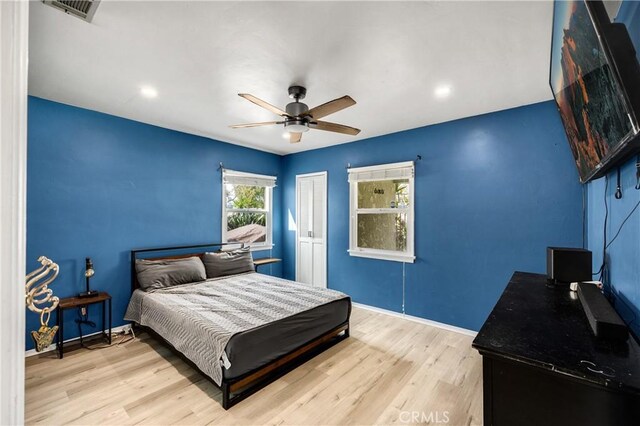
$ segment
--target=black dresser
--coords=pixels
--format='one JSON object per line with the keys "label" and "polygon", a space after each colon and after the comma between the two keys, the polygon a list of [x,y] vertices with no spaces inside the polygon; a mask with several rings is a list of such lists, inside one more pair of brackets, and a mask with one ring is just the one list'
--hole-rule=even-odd
{"label": "black dresser", "polygon": [[548,286],[545,275],[516,272],[472,344],[483,357],[484,425],[530,425],[577,425],[581,426],[592,425],[640,425],[640,347],[631,335],[626,342],[613,343],[599,340],[593,336],[579,300],[568,288]]}

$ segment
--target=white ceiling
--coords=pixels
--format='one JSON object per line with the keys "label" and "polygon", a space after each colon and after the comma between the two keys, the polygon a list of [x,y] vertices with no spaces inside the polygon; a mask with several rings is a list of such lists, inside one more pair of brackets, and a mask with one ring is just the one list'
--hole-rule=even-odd
{"label": "white ceiling", "polygon": [[[31,2],[29,91],[32,95],[190,133],[282,154],[313,149],[551,99],[548,80],[552,11],[552,2],[209,2],[139,2],[102,0],[90,24],[38,2]],[[357,137],[314,130],[305,133],[301,144],[291,144],[282,138],[283,130],[279,125],[269,128],[229,129],[229,124],[277,120],[277,116],[237,96],[238,92],[250,93],[282,108],[288,102],[287,87],[295,82],[308,88],[306,103],[312,107],[348,93],[358,104],[323,119],[363,129]],[[140,96],[140,86],[153,85],[160,93],[154,100]],[[447,99],[436,99],[434,89],[441,85],[450,85],[453,91]]]}

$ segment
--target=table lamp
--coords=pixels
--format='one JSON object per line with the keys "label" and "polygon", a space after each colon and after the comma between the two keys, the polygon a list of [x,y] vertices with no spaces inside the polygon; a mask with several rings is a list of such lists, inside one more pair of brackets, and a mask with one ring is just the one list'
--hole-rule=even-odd
{"label": "table lamp", "polygon": [[93,264],[91,258],[87,257],[86,260],[85,279],[86,277],[86,292],[82,292],[77,296],[82,298],[96,296],[99,292],[95,290],[90,290],[90,278],[95,274],[95,270],[93,268]]}

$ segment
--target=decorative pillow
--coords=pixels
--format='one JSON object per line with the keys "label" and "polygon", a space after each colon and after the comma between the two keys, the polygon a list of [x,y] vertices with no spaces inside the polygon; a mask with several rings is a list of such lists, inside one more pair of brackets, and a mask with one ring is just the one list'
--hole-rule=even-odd
{"label": "decorative pillow", "polygon": [[203,281],[207,278],[204,266],[199,257],[190,257],[181,259],[147,260],[136,260],[136,268],[138,283],[143,290],[149,290],[169,287],[182,284]]}
{"label": "decorative pillow", "polygon": [[213,253],[209,252],[204,254],[202,260],[205,266],[207,278],[213,278],[255,271],[252,255],[248,247],[243,249]]}

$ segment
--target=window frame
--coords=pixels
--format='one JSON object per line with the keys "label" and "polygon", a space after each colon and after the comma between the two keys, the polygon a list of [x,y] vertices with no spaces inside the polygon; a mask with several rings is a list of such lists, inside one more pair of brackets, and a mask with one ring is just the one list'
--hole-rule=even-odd
{"label": "window frame", "polygon": [[[273,190],[277,177],[246,172],[242,172],[231,170],[223,170],[221,182],[222,211],[221,224],[222,231],[221,236],[222,242],[227,243],[228,213],[260,213],[265,214],[266,230],[266,235],[265,242],[249,243],[238,242],[237,244],[244,244],[249,247],[252,252],[255,251],[270,250],[274,247],[273,240]],[[227,200],[227,193],[225,179],[225,173],[234,176],[267,180],[271,180],[274,182],[273,186],[265,185],[265,209],[245,209],[227,208],[226,202]],[[252,185],[262,187],[261,185]],[[241,184],[232,184],[235,185],[243,185]]]}
{"label": "window frame", "polygon": [[[408,180],[409,190],[409,207],[399,208],[368,208],[364,209],[358,208],[358,182],[365,182],[398,180],[398,177],[363,179],[349,179],[350,202],[349,209],[350,216],[349,227],[349,252],[350,256],[408,263],[414,263],[415,259],[414,233],[415,189],[415,169],[414,162],[410,161],[349,169],[349,173],[378,172],[401,168],[411,168],[410,176],[400,178]],[[377,213],[390,214],[406,213],[407,233],[406,250],[403,252],[391,250],[375,249],[358,247],[358,214],[375,214]]]}

